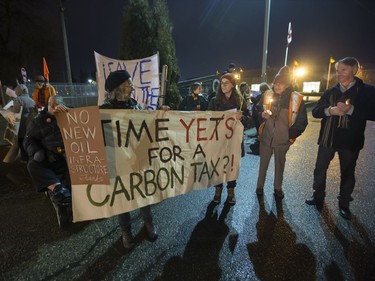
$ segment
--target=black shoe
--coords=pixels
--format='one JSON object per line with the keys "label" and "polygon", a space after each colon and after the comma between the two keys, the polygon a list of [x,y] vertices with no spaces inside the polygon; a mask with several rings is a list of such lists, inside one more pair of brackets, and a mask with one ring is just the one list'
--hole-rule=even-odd
{"label": "black shoe", "polygon": [[339,212],[342,217],[346,219],[350,219],[351,217],[351,212],[349,208],[350,207],[347,207],[339,206]]}
{"label": "black shoe", "polygon": [[125,249],[129,250],[135,247],[135,242],[131,232],[131,228],[130,226],[125,229],[122,230],[122,239],[123,245]]}
{"label": "black shoe", "polygon": [[284,192],[281,190],[276,190],[275,188],[274,193],[274,195],[276,199],[283,199],[284,197]]}
{"label": "black shoe", "polygon": [[71,194],[70,190],[63,185],[61,184],[60,184],[56,186],[55,187],[53,191],[49,191],[49,195],[54,204],[66,203],[70,203],[71,201]]}
{"label": "black shoe", "polygon": [[264,194],[263,189],[264,188],[256,188],[256,195],[259,196],[263,196],[263,192]]}
{"label": "black shoe", "polygon": [[324,201],[325,200],[318,199],[314,197],[310,198],[312,199],[306,199],[305,202],[306,204],[311,205],[319,206],[320,204],[320,206],[323,205]]}
{"label": "black shoe", "polygon": [[158,237],[158,235],[152,222],[145,222],[144,225],[146,230],[147,238],[148,240],[152,242],[156,240]]}

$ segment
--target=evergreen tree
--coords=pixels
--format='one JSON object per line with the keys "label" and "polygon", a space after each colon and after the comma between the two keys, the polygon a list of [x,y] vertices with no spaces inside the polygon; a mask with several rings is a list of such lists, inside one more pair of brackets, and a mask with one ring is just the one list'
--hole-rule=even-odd
{"label": "evergreen tree", "polygon": [[157,52],[154,40],[154,21],[152,11],[147,0],[130,0],[125,10],[123,25],[123,32],[120,50],[120,59],[127,60],[137,59],[150,56]]}
{"label": "evergreen tree", "polygon": [[170,21],[168,8],[165,0],[155,0],[153,9],[147,0],[130,0],[125,9],[124,16],[122,41],[120,51],[120,59],[126,60],[137,59],[150,56],[159,52],[160,64],[159,72],[161,72],[163,65],[168,65],[168,72],[165,103],[173,109],[177,108],[180,98],[177,84],[180,74],[176,59],[175,48],[174,41],[171,34],[172,26]]}
{"label": "evergreen tree", "polygon": [[166,102],[172,109],[177,109],[180,101],[180,96],[178,88],[177,83],[180,77],[180,71],[177,62],[176,54],[175,45],[172,35],[172,31],[173,27],[170,21],[169,14],[169,10],[167,4],[165,0],[156,0],[155,4],[156,36],[156,40],[155,40],[158,51],[159,49],[160,61],[160,68],[164,65],[168,65],[168,71],[166,91]]}

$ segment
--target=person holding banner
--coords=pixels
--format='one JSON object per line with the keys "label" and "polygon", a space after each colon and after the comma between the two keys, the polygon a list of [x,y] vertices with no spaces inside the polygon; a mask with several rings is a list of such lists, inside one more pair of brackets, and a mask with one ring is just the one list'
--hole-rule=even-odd
{"label": "person holding banner", "polygon": [[56,95],[56,91],[54,87],[46,80],[44,76],[40,75],[38,75],[35,80],[36,83],[33,95],[33,99],[34,101],[37,105],[39,110],[41,110],[46,107],[47,107],[49,98],[50,96],[54,96]]}
{"label": "person holding banner", "polygon": [[192,87],[192,93],[191,95],[187,95],[182,101],[179,106],[179,110],[184,111],[203,111],[207,110],[208,104],[208,102],[202,94],[202,84],[199,82],[195,82]]}
{"label": "person holding banner", "polygon": [[260,160],[259,171],[256,189],[256,194],[262,197],[268,167],[271,158],[274,153],[275,166],[274,189],[274,195],[277,200],[284,199],[284,193],[282,189],[283,176],[286,159],[286,154],[290,147],[290,145],[294,143],[295,139],[303,133],[308,123],[306,107],[303,101],[303,96],[293,89],[290,72],[288,66],[284,66],[279,71],[274,78],[272,90],[266,91],[263,95],[260,102],[263,108],[260,114],[263,121],[258,130],[260,145]]}
{"label": "person holding banner", "polygon": [[[235,76],[231,73],[226,73],[220,77],[220,86],[216,95],[216,96],[211,99],[208,106],[208,110],[215,111],[238,110],[236,115],[237,119],[241,121],[245,128],[251,121],[250,113],[246,106],[246,102],[236,88],[236,81]],[[235,205],[236,201],[235,196],[234,189],[236,185],[236,180],[227,182],[227,189],[228,193],[227,202],[231,205]],[[222,195],[223,184],[215,185],[215,194],[212,202],[217,203],[217,204],[221,202],[221,193]],[[244,146],[242,141],[241,147],[242,151],[241,156],[244,157]]]}
{"label": "person holding banner", "polygon": [[[63,139],[55,117],[55,113],[60,112],[66,112],[67,108],[59,101],[57,96],[49,97],[48,107],[39,112],[38,116],[31,122],[27,129],[24,141],[24,147],[29,157],[27,167],[34,185],[39,193],[47,191],[54,205],[71,208],[71,201],[70,180],[68,168],[66,161],[64,147]],[[72,218],[62,218],[63,214],[57,211],[60,224],[60,219],[66,220]],[[62,179],[66,180],[68,184],[63,184]]]}
{"label": "person holding banner", "polygon": [[[134,90],[130,74],[125,70],[119,70],[110,73],[105,82],[106,97],[105,100],[107,102],[100,106],[101,109],[135,109],[137,110],[142,109],[135,99],[131,98],[131,95]],[[129,249],[133,248],[135,245],[134,239],[131,230],[131,221],[130,212],[126,212],[118,215],[119,224],[122,230],[122,239],[124,248]],[[147,234],[148,240],[155,241],[158,236],[155,230],[150,206],[146,206],[139,209],[143,220]]]}

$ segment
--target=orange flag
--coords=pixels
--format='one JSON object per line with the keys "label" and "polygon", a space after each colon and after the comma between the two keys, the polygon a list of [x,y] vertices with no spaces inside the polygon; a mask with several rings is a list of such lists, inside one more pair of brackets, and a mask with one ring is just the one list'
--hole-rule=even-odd
{"label": "orange flag", "polygon": [[43,68],[44,76],[47,81],[49,81],[49,70],[45,59],[43,56]]}

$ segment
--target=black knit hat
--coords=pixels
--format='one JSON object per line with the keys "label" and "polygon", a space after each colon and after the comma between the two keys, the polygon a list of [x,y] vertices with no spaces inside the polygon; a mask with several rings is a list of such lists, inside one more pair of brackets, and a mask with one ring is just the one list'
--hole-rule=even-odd
{"label": "black knit hat", "polygon": [[116,70],[118,71],[111,72],[107,78],[105,82],[105,89],[107,92],[111,92],[112,91],[123,83],[131,78],[130,74],[125,70]]}

